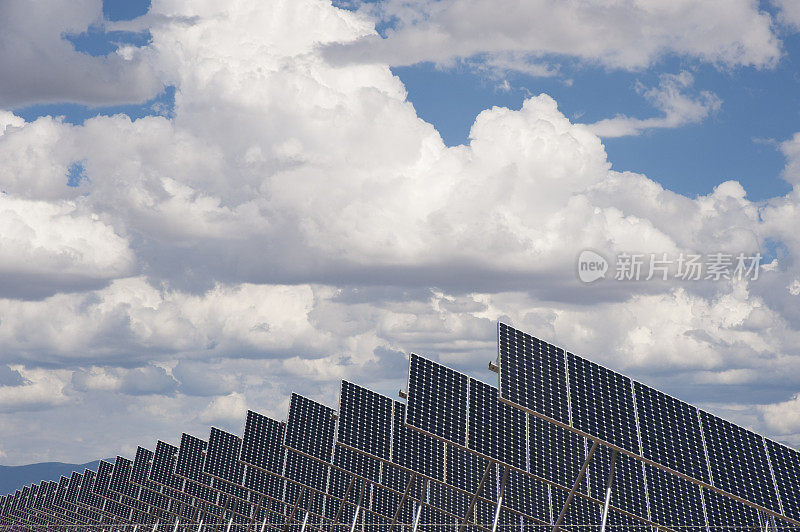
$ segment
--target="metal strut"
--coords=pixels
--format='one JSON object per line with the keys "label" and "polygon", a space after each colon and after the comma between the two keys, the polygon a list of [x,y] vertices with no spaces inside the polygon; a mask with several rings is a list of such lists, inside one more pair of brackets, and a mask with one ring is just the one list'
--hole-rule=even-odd
{"label": "metal strut", "polygon": [[284,532],[288,532],[290,524],[294,516],[299,505],[303,495],[305,492],[305,486],[301,486],[300,492],[297,498],[294,506],[290,515],[287,520],[284,528]]}
{"label": "metal strut", "polygon": [[598,445],[597,441],[594,442],[586,458],[578,476],[570,492],[558,518],[555,523],[553,528],[553,532],[557,532],[561,523],[565,516],[569,505],[581,481],[584,476],[593,455]]}
{"label": "metal strut", "polygon": [[397,509],[393,517],[393,519],[387,532],[392,532],[396,524],[399,517],[405,501],[408,495],[416,477],[416,474],[412,474],[408,482]]}
{"label": "metal strut", "polygon": [[358,501],[354,514],[354,515],[350,529],[350,532],[354,532],[357,521],[363,500],[364,493],[366,488],[366,482],[363,482]]}
{"label": "metal strut", "polygon": [[412,532],[417,532],[421,515],[422,510],[424,505],[423,500],[427,495],[428,487],[429,483],[428,479],[425,479],[421,496],[420,501],[419,499],[414,519],[412,530]]}
{"label": "metal strut", "polygon": [[614,474],[616,460],[618,455],[618,450],[614,449],[612,455],[610,470],[606,486],[606,490],[605,501],[602,514],[601,528],[599,532],[605,532],[606,528],[607,520],[611,497]]}
{"label": "metal strut", "polygon": [[487,479],[491,470],[493,463],[489,462],[477,488],[477,489],[473,496],[467,511],[464,517],[458,532],[463,532],[471,515],[478,498]]}
{"label": "metal strut", "polygon": [[504,491],[509,473],[509,468],[504,466],[504,472],[502,478],[500,489],[498,496],[493,524],[492,528],[492,532],[496,532],[499,521],[500,514],[504,493]]}

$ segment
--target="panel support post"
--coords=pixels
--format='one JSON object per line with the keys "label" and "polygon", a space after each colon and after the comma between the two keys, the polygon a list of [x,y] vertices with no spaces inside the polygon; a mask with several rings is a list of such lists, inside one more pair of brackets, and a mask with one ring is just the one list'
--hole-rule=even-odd
{"label": "panel support post", "polygon": [[197,532],[201,532],[203,524],[203,520],[202,517],[201,517],[198,524],[197,531]]}
{"label": "panel support post", "polygon": [[363,500],[364,493],[366,488],[366,482],[362,482],[362,486],[352,522],[350,529],[350,532],[354,532],[357,521]]}
{"label": "panel support post", "polygon": [[305,532],[305,530],[309,515],[309,511],[307,510],[304,516],[300,532]]}
{"label": "panel support post", "polygon": [[232,516],[229,520],[229,521],[226,528],[226,532],[230,532],[230,531],[232,524],[233,519]]}
{"label": "panel support post", "polygon": [[509,468],[504,466],[504,470],[501,483],[500,490],[498,496],[492,529],[492,532],[496,532],[498,526],[501,508],[502,506],[504,491],[509,473]]}
{"label": "panel support post", "polygon": [[265,515],[262,522],[260,530],[260,532],[264,532],[266,524],[267,519],[267,515]]}
{"label": "panel support post", "polygon": [[494,464],[492,462],[488,462],[487,466],[478,486],[477,489],[472,498],[470,504],[459,528],[458,532],[462,532],[466,526],[473,511],[475,505],[485,483]]}
{"label": "panel support post", "polygon": [[423,507],[423,501],[422,499],[426,497],[427,493],[428,485],[428,481],[426,478],[423,488],[420,500],[418,502],[413,523],[412,532],[417,532],[422,511]]}
{"label": "panel support post", "polygon": [[342,499],[341,503],[338,509],[334,519],[334,524],[338,524],[345,505],[350,492],[354,484],[355,479],[355,475],[352,475],[350,481]]}
{"label": "panel support post", "polygon": [[401,499],[392,521],[388,530],[388,532],[392,532],[399,517],[406,499],[408,495],[416,477],[416,474],[412,473],[410,477]]}
{"label": "panel support post", "polygon": [[598,445],[597,441],[594,442],[588,454],[571,490],[563,507],[553,527],[553,532],[557,532],[566,514],[568,507],[574,496],[585,474],[592,457]]}
{"label": "panel support post", "polygon": [[178,530],[179,523],[179,519],[176,515],[176,519],[175,524],[173,530],[173,532],[177,532]]}
{"label": "panel support post", "polygon": [[291,513],[288,517],[284,527],[284,532],[288,532],[290,524],[294,516],[303,496],[305,492],[305,486],[302,486],[297,498],[294,506]]}
{"label": "panel support post", "polygon": [[153,527],[153,531],[151,532],[156,532],[158,525],[159,523],[157,518],[156,521]]}
{"label": "panel support post", "polygon": [[603,510],[600,532],[605,532],[606,528],[607,520],[611,497],[614,475],[616,460],[618,456],[618,450],[614,449],[612,455],[609,475],[607,480],[605,500]]}

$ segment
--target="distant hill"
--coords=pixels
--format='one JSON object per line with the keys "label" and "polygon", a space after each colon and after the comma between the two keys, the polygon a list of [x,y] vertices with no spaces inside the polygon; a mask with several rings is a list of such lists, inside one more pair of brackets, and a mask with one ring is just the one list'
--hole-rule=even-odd
{"label": "distant hill", "polygon": [[96,470],[100,460],[84,464],[72,464],[53,462],[40,463],[17,466],[0,466],[0,495],[11,493],[20,488],[26,485],[37,483],[43,480],[59,481],[61,475],[68,476],[74,471],[82,472],[86,468]]}

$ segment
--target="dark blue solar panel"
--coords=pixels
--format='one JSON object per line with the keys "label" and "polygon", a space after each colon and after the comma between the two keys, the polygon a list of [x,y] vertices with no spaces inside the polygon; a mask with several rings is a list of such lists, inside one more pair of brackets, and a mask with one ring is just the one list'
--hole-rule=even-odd
{"label": "dark blue solar panel", "polygon": [[587,360],[567,353],[572,417],[572,426],[584,432],[638,455],[639,449],[632,388],[630,379]]}
{"label": "dark blue solar panel", "polygon": [[778,512],[779,506],[771,475],[763,438],[757,434],[700,410],[702,424],[711,472],[713,485],[728,492]]}
{"label": "dark blue solar panel", "polygon": [[500,397],[513,403],[566,424],[569,423],[569,417],[566,376],[565,354],[563,350],[499,322],[498,329],[498,350],[500,370],[499,380]]}
{"label": "dark blue solar panel", "polygon": [[216,428],[212,426],[210,434],[206,458],[203,467],[204,472],[232,483],[243,484],[244,466],[239,460],[241,448],[241,441],[238,436]]}
{"label": "dark blue solar panel", "polygon": [[434,362],[412,354],[410,361],[406,424],[460,445],[466,446],[467,418],[467,406],[466,401],[468,380],[467,376]]}
{"label": "dark blue solar panel", "polygon": [[393,428],[393,462],[419,473],[440,480],[444,480],[444,449],[445,443],[434,439],[404,425],[405,413],[405,405],[395,402]]}
{"label": "dark blue solar panel", "polygon": [[642,446],[643,457],[704,482],[710,482],[703,444],[697,408],[637,382],[635,382],[636,403]]}
{"label": "dark blue solar panel", "polygon": [[547,485],[517,472],[510,472],[504,494],[504,505],[538,519],[547,523],[551,523],[549,490]]}
{"label": "dark blue solar panel", "polygon": [[[585,499],[581,497],[575,496],[570,503],[566,513],[562,522],[565,530],[576,532],[597,532],[601,523],[601,519],[602,509],[601,505]],[[556,489],[551,489],[551,494],[553,506],[553,513],[554,519],[557,519],[565,504],[568,496],[568,492]]]}
{"label": "dark blue solar panel", "polygon": [[766,443],[772,468],[779,491],[784,515],[800,521],[800,453],[783,445],[767,439]]}
{"label": "dark blue solar panel", "polygon": [[386,460],[390,459],[391,447],[391,417],[393,400],[346,381],[342,381],[340,397],[340,407],[337,434],[337,441],[341,442],[369,454]]}
{"label": "dark blue solar panel", "polygon": [[759,512],[753,508],[710,490],[702,489],[708,525],[710,530],[714,532],[739,532],[743,530],[754,530],[763,529],[759,521]]}
{"label": "dark blue solar panel", "polygon": [[679,477],[652,466],[645,464],[651,520],[657,523],[682,530],[696,531],[705,530],[705,521],[699,486]]}
{"label": "dark blue solar panel", "polygon": [[296,394],[292,394],[287,425],[285,445],[319,459],[330,462],[332,458],[335,418],[333,409]]}
{"label": "dark blue solar panel", "polygon": [[281,473],[283,469],[284,453],[283,446],[285,427],[279,422],[252,411],[248,411],[242,446],[241,459],[244,462],[265,470],[277,473]]}
{"label": "dark blue solar panel", "polygon": [[499,402],[497,389],[475,379],[469,379],[469,402],[468,448],[482,454],[523,470],[527,470],[526,414],[504,403]]}
{"label": "dark blue solar panel", "polygon": [[[611,502],[612,506],[631,513],[644,519],[648,519],[643,463],[628,455],[617,453],[614,471],[614,479],[612,483],[612,495]],[[588,472],[589,478],[589,494],[594,498],[601,501],[605,499],[607,483],[611,465],[612,453],[611,448],[598,446],[589,466]]]}
{"label": "dark blue solar panel", "polygon": [[82,475],[77,472],[72,472],[65,495],[65,500],[68,502],[74,502],[76,501],[82,479]]}
{"label": "dark blue solar panel", "polygon": [[110,482],[113,469],[113,464],[107,461],[101,460],[98,465],[98,469],[92,491],[96,494],[104,497],[108,497],[108,489]]}
{"label": "dark blue solar panel", "polygon": [[182,435],[175,470],[177,476],[190,480],[189,484],[185,483],[182,491],[191,496],[199,498],[212,504],[218,504],[218,494],[210,488],[211,480],[209,476],[203,473],[203,467],[205,459],[205,453],[208,445],[205,441],[185,433]]}
{"label": "dark blue solar panel", "polygon": [[[529,424],[530,472],[549,481],[568,487],[572,486],[579,473],[586,456],[586,449],[585,438],[575,433],[534,416],[530,416]],[[587,481],[583,480],[579,490],[586,494]]]}
{"label": "dark blue solar panel", "polygon": [[175,465],[177,460],[178,448],[162,441],[158,441],[152,459],[152,463],[149,472],[149,480],[174,489],[181,489],[182,482],[175,475]]}

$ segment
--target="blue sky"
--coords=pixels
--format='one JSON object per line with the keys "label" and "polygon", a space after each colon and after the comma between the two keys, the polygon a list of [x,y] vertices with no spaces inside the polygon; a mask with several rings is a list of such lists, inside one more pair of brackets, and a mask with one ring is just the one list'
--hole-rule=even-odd
{"label": "blue sky", "polygon": [[[334,406],[341,378],[393,395],[404,383],[408,352],[424,354],[486,381],[498,319],[794,446],[800,445],[800,136],[800,10],[787,0],[675,0],[669,4],[572,0],[509,0],[236,2],[55,0],[46,16],[24,0],[9,0],[1,25],[0,70],[13,73],[0,81],[0,434],[0,464],[56,460],[79,462],[131,451],[144,439],[175,441],[176,428],[201,433],[212,423],[238,432],[247,407],[282,419],[292,390]],[[623,254],[764,256],[758,279],[614,281],[581,282],[576,259],[589,249],[610,261]]]}

